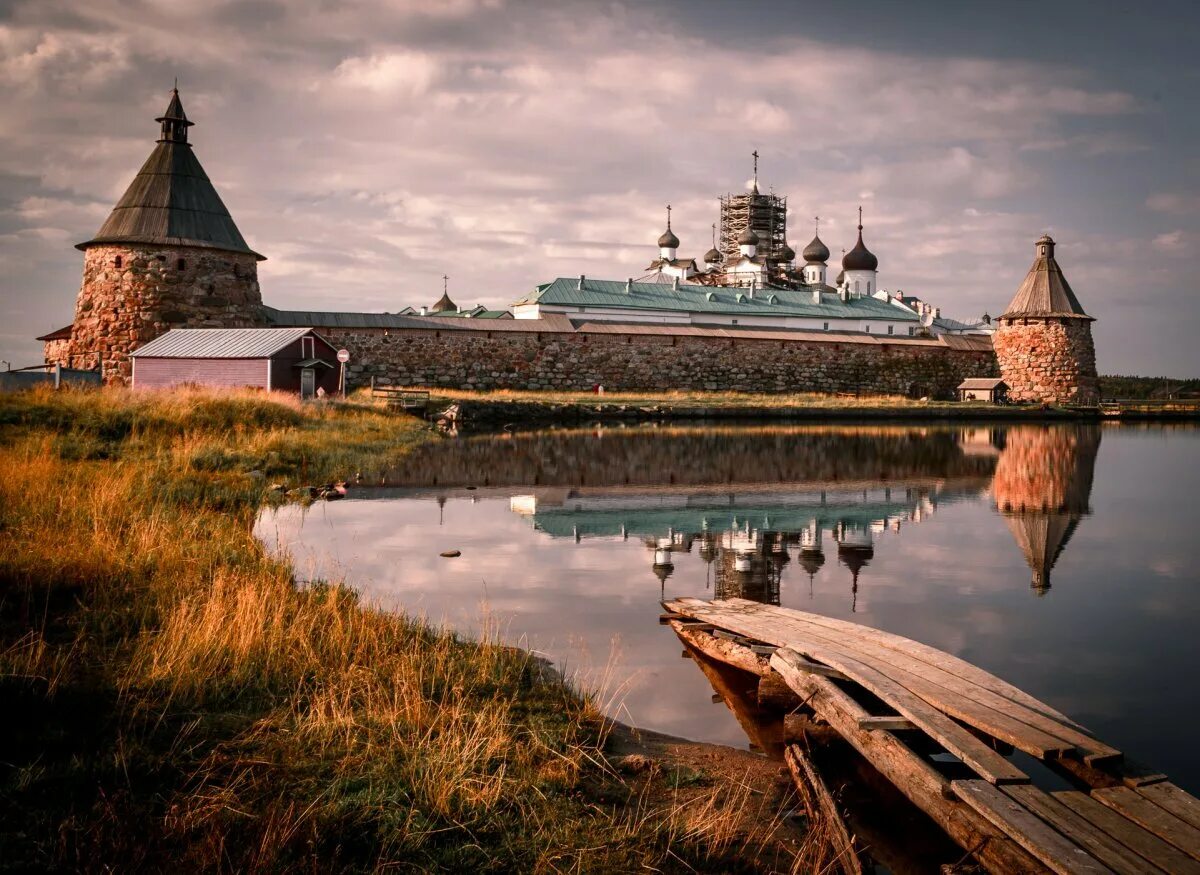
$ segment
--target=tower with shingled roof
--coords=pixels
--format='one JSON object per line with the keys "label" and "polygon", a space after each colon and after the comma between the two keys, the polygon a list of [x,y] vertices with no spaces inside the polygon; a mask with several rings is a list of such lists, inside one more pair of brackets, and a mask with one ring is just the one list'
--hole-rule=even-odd
{"label": "tower with shingled roof", "polygon": [[63,363],[67,367],[101,370],[106,383],[129,383],[132,367],[128,353],[174,327],[252,327],[265,324],[256,264],[265,258],[249,248],[192,150],[187,134],[193,123],[186,117],[177,88],[172,90],[169,106],[159,119],[161,133],[154,149],[95,237],[76,246],[85,253],[83,277]]}
{"label": "tower with shingled roof", "polygon": [[999,319],[993,342],[1002,377],[1008,386],[1008,396],[1012,401],[1062,404],[1095,405],[1099,400],[1099,388],[1091,326],[1094,319],[1083,310],[1055,258],[1055,240],[1044,234],[1035,244],[1035,260],[1007,310]]}

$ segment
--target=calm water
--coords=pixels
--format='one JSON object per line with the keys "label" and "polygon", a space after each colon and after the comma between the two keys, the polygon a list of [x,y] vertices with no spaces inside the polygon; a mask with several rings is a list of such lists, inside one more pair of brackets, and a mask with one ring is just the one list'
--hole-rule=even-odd
{"label": "calm water", "polygon": [[[489,616],[507,639],[546,654],[571,675],[602,691],[612,714],[636,725],[691,738],[744,746],[747,739],[725,707],[711,703],[712,689],[669,630],[656,622],[663,596],[744,597],[853,620],[930,643],[986,668],[1061,709],[1128,754],[1156,765],[1192,791],[1200,790],[1200,748],[1193,739],[1200,712],[1200,430],[1184,428],[1040,427],[797,426],[578,430],[450,439],[429,448],[379,486],[352,489],[347,501],[267,511],[257,527],[261,539],[292,554],[302,576],[345,579],[369,602],[476,632]],[[462,550],[460,559],[439,558],[446,549]]]}

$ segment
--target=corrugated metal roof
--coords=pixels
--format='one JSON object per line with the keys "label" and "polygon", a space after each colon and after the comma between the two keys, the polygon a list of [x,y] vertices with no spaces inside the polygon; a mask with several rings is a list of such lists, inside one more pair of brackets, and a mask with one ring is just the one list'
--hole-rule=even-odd
{"label": "corrugated metal roof", "polygon": [[281,350],[296,340],[313,331],[308,327],[286,328],[179,328],[171,330],[133,352],[132,357],[161,358],[220,358],[225,359],[266,358]]}
{"label": "corrugated metal roof", "polygon": [[918,322],[920,317],[911,311],[873,297],[860,297],[842,301],[835,293],[821,292],[821,303],[814,303],[812,290],[758,288],[750,298],[750,290],[745,288],[681,284],[677,289],[671,284],[615,281],[587,279],[581,285],[578,278],[559,278],[551,283],[538,288],[516,303],[521,304],[535,303],[700,313],[717,313],[741,316],[794,316],[849,319],[883,319],[902,322]]}
{"label": "corrugated metal roof", "polygon": [[1004,383],[1004,380],[1000,378],[967,378],[956,388],[968,390],[991,390]]}

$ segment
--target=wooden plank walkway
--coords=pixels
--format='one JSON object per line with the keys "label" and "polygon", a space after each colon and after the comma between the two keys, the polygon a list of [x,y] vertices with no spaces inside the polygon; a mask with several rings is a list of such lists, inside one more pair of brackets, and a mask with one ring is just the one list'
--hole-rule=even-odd
{"label": "wooden plank walkway", "polygon": [[[663,620],[673,628],[726,704],[735,712],[751,739],[765,745],[756,717],[737,702],[717,664],[758,677],[759,703],[788,700],[779,691],[786,687],[804,712],[835,730],[989,872],[1122,873],[1200,873],[1200,801],[1152,770],[1127,762],[1120,751],[1100,741],[1067,716],[999,678],[948,653],[890,633],[810,613],[739,599],[720,601],[679,599],[665,602]],[[1079,789],[1046,793],[1006,754],[1016,749],[1040,760]]]}

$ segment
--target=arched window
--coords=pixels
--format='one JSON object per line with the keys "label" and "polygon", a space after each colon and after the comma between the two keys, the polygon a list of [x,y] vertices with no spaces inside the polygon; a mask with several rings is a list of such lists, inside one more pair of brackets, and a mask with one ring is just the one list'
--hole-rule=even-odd
{"label": "arched window", "polygon": [[860,291],[859,281],[855,279],[854,286],[854,290],[856,293]]}
{"label": "arched window", "polygon": [[118,255],[114,257],[114,267],[119,269],[122,268],[123,261],[122,256]]}
{"label": "arched window", "polygon": [[186,269],[186,263],[185,259],[181,258],[177,260],[177,270],[181,271]]}
{"label": "arched window", "polygon": [[871,294],[871,281],[867,281],[867,294]]}

